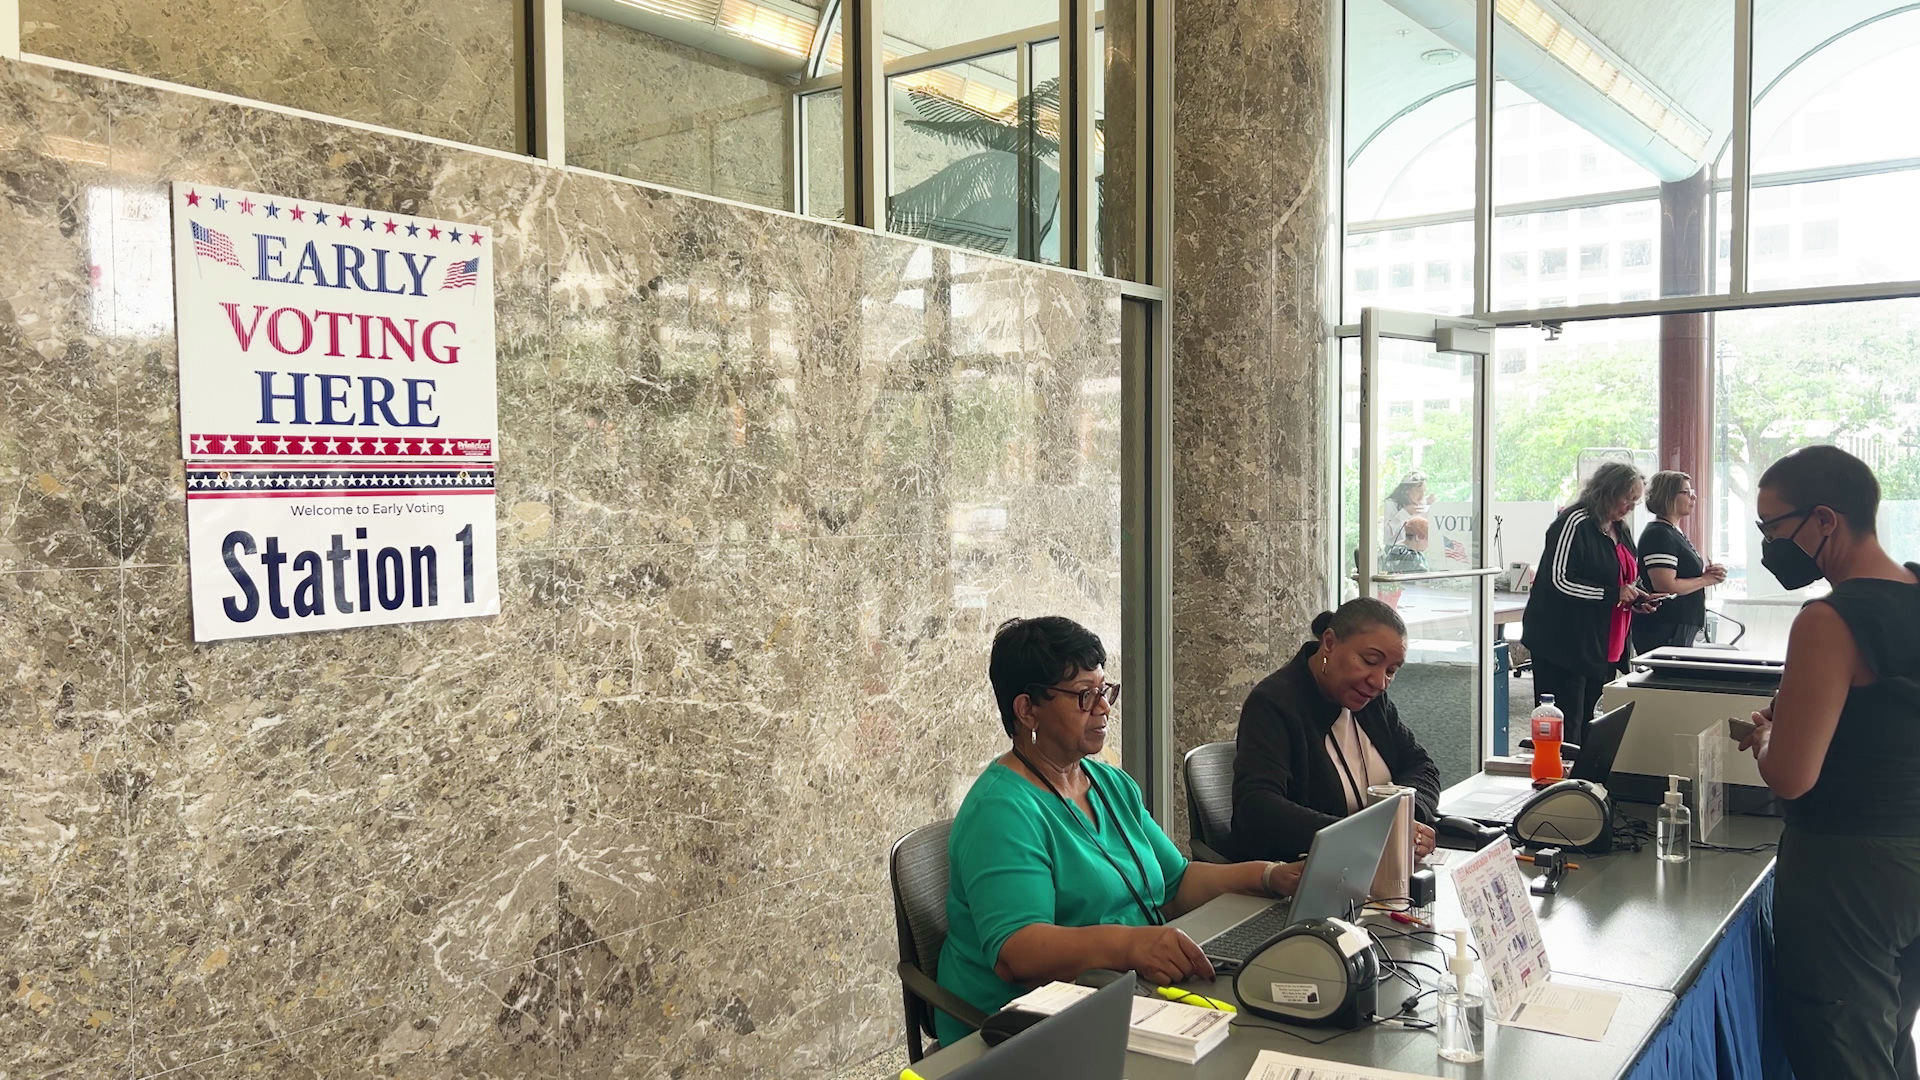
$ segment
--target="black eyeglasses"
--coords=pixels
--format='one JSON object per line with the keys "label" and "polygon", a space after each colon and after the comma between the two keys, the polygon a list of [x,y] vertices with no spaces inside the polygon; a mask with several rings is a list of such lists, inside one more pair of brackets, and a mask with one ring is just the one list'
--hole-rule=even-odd
{"label": "black eyeglasses", "polygon": [[1757,531],[1765,538],[1771,537],[1767,531],[1770,527],[1786,521],[1810,517],[1814,513],[1814,509],[1805,509],[1788,512],[1770,519],[1756,520],[1755,525]]}
{"label": "black eyeglasses", "polygon": [[1108,682],[1099,687],[1080,689],[1039,684],[1029,684],[1027,689],[1040,691],[1042,695],[1048,696],[1055,692],[1075,695],[1079,710],[1084,713],[1091,713],[1096,698],[1104,698],[1109,705],[1117,705],[1122,687],[1119,682]]}

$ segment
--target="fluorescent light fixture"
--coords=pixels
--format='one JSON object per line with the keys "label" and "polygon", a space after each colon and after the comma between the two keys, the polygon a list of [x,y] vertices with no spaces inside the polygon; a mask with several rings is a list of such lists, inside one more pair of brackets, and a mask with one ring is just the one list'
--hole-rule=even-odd
{"label": "fluorescent light fixture", "polygon": [[1496,0],[1496,10],[1502,19],[1660,137],[1696,161],[1703,158],[1711,133],[1681,110],[1635,78],[1600,47],[1583,37],[1581,31],[1538,0]]}
{"label": "fluorescent light fixture", "polygon": [[809,54],[815,27],[813,19],[752,0],[618,0],[628,7],[674,19],[712,28],[720,32],[754,42],[792,56],[804,58]]}

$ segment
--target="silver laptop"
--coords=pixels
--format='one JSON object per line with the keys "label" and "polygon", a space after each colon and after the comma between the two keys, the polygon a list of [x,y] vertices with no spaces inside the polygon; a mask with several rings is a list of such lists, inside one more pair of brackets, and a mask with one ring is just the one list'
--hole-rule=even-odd
{"label": "silver laptop", "polygon": [[1232,975],[1263,945],[1283,928],[1298,922],[1330,917],[1349,918],[1364,905],[1381,861],[1396,809],[1396,802],[1388,800],[1363,809],[1320,830],[1314,837],[1295,897],[1275,903],[1200,944],[1219,975]]}
{"label": "silver laptop", "polygon": [[1060,1080],[1063,1076],[1092,1080],[1122,1080],[1137,978],[1130,971],[1087,997],[1024,1030],[946,1075],[946,1080]]}

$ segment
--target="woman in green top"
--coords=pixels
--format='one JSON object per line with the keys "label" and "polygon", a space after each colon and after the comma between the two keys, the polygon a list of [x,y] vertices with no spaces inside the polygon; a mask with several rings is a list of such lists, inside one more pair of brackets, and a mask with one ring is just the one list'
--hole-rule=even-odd
{"label": "woman in green top", "polygon": [[[1126,773],[1097,760],[1120,685],[1105,681],[1105,651],[1097,636],[1064,617],[1008,621],[996,633],[988,671],[1012,749],[989,765],[970,789],[951,827],[948,934],[938,965],[937,981],[989,1014],[1033,985],[1076,978],[1090,969],[1131,970],[1160,986],[1215,973],[1197,944],[1165,922],[1226,892],[1289,895],[1299,880],[1300,863],[1249,862],[1229,865],[1189,863],[1145,811],[1138,788]],[[941,1012],[935,1019],[942,1045],[966,1035],[965,1026]]]}

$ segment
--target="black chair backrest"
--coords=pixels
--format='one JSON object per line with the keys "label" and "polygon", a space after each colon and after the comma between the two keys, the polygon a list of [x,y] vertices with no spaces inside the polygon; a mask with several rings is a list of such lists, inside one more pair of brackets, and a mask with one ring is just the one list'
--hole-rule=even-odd
{"label": "black chair backrest", "polygon": [[[952,823],[950,818],[914,829],[895,843],[888,858],[895,909],[899,955],[902,962],[913,965],[930,978],[937,978],[937,966],[948,928],[946,905],[949,883],[948,841]],[[905,993],[906,1020],[910,1038],[918,1031],[929,1038],[935,1037],[932,1005],[910,992]]]}
{"label": "black chair backrest", "polygon": [[1183,762],[1193,857],[1205,861],[1228,861],[1232,814],[1233,762],[1236,744],[1231,740],[1200,745],[1189,751]]}

